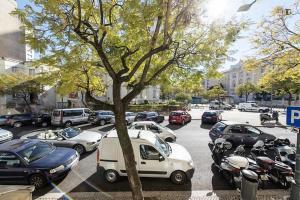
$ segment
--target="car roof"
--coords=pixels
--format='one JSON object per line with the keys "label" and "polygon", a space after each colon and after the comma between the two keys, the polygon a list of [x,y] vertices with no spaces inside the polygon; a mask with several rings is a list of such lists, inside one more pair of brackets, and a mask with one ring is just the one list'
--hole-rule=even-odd
{"label": "car roof", "polygon": [[90,108],[68,108],[66,109],[54,109],[54,111],[63,110],[77,110],[88,109]]}
{"label": "car roof", "polygon": [[228,125],[249,125],[252,126],[249,124],[245,123],[241,123],[233,121],[221,121],[221,123]]}
{"label": "car roof", "polygon": [[220,113],[220,111],[216,110],[207,110],[202,113]]}
{"label": "car roof", "polygon": [[172,113],[182,113],[186,111],[181,110],[175,110],[177,111],[172,111]]}
{"label": "car roof", "polygon": [[2,144],[0,144],[0,151],[8,151],[17,152],[27,148],[31,146],[40,142],[39,140],[35,139],[16,139],[12,140]]}
{"label": "car roof", "polygon": [[[154,144],[156,140],[156,136],[153,132],[144,130],[136,130],[128,129],[128,134],[131,139],[139,139],[146,140]],[[111,138],[116,138],[118,137],[116,129],[111,131],[104,137]]]}
{"label": "car roof", "polygon": [[133,122],[133,124],[156,124],[156,122],[150,121],[135,121],[137,122]]}

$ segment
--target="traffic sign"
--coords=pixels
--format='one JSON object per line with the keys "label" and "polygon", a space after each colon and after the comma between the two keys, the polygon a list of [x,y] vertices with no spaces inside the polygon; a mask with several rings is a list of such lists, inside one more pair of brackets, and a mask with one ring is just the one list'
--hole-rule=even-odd
{"label": "traffic sign", "polygon": [[286,124],[294,127],[300,128],[300,107],[287,107],[286,122]]}

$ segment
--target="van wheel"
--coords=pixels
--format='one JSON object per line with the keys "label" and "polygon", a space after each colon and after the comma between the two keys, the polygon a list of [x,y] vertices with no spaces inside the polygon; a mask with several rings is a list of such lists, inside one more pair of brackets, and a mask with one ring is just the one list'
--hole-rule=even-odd
{"label": "van wheel", "polygon": [[71,121],[67,121],[66,123],[65,121],[65,127],[68,127],[72,126],[72,122]]}
{"label": "van wheel", "polygon": [[241,109],[242,113],[243,112],[247,111],[245,109]]}
{"label": "van wheel", "polygon": [[37,189],[39,189],[46,185],[46,181],[45,177],[40,174],[34,174],[30,176],[28,181],[30,185],[36,186],[34,187]]}
{"label": "van wheel", "polygon": [[176,184],[180,185],[185,183],[186,181],[186,174],[182,171],[174,171],[171,175],[171,181]]}
{"label": "van wheel", "polygon": [[173,142],[173,139],[171,138],[167,138],[166,137],[165,142]]}
{"label": "van wheel", "polygon": [[73,149],[77,151],[79,155],[82,155],[85,151],[85,149],[82,145],[78,144],[74,146]]}
{"label": "van wheel", "polygon": [[259,110],[259,113],[263,113],[263,110]]}
{"label": "van wheel", "polygon": [[22,123],[20,122],[16,122],[12,125],[17,128],[18,128],[22,126]]}
{"label": "van wheel", "polygon": [[106,170],[104,173],[105,178],[109,183],[113,183],[117,181],[119,176],[118,172],[114,170],[108,169],[110,170]]}
{"label": "van wheel", "polygon": [[105,124],[105,120],[100,120],[100,126],[104,126]]}

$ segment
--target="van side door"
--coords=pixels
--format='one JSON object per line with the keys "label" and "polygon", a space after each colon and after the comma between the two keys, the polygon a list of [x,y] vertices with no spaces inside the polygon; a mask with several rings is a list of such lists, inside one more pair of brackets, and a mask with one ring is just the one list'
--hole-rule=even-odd
{"label": "van side door", "polygon": [[139,148],[139,155],[138,172],[139,176],[144,177],[165,177],[169,176],[168,171],[168,167],[169,167],[167,158],[164,157],[157,149],[152,146],[148,144],[140,144],[138,150]]}

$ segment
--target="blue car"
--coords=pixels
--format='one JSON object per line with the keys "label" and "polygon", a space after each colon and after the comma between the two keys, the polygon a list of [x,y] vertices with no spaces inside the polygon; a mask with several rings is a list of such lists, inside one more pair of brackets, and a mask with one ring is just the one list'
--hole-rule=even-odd
{"label": "blue car", "polygon": [[44,186],[48,183],[55,180],[60,179],[66,176],[71,169],[78,164],[79,159],[79,155],[75,150],[67,148],[56,147],[51,144],[36,140],[27,139],[23,140],[18,138],[17,140],[13,140],[0,145],[0,184],[4,183],[27,184],[34,185],[38,189]]}

